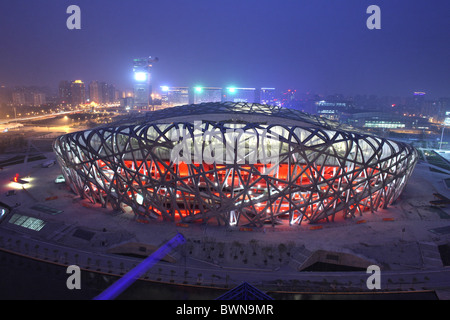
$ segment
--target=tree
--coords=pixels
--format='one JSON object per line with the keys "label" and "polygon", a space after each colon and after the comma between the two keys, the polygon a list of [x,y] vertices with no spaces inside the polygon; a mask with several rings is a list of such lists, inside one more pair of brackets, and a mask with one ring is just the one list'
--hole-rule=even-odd
{"label": "tree", "polygon": [[283,255],[287,250],[286,244],[285,246],[282,242],[281,244],[278,245],[278,249],[280,257],[279,259],[280,263],[282,261],[282,257]]}
{"label": "tree", "polygon": [[257,252],[256,252],[258,245],[258,241],[254,239],[253,239],[249,241],[251,242],[250,243],[253,253],[252,251],[253,256],[256,256]]}
{"label": "tree", "polygon": [[161,281],[161,276],[162,268],[158,268],[158,276],[157,280],[160,281]]}

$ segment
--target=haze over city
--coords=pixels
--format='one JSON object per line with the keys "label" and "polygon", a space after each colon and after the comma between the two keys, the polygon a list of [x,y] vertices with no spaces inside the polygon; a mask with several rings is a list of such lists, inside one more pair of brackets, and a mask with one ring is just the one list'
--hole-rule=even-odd
{"label": "haze over city", "polygon": [[[132,77],[132,61],[134,57],[157,56],[160,61],[153,71],[154,86],[222,86],[294,88],[300,91],[327,94],[341,93],[345,95],[367,94],[407,96],[416,91],[423,91],[435,98],[449,96],[450,70],[448,31],[450,27],[448,16],[450,5],[447,1],[435,1],[431,4],[420,1],[375,1],[381,9],[381,30],[369,30],[366,26],[368,1],[353,1],[246,1],[125,1],[35,1],[31,2],[6,0],[0,4],[0,41],[3,49],[0,64],[0,86],[37,85],[55,88],[62,79],[103,80],[123,89],[131,87]],[[67,7],[76,3],[81,9],[81,30],[66,29]]]}

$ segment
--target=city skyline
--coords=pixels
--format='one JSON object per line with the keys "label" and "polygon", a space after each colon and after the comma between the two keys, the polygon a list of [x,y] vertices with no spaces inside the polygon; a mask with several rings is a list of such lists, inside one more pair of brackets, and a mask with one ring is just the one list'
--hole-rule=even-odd
{"label": "city skyline", "polygon": [[314,92],[326,95],[340,92],[345,95],[366,94],[407,96],[416,91],[423,91],[433,98],[450,96],[449,76],[450,63],[447,58],[450,48],[448,41],[449,23],[445,16],[450,4],[442,2],[423,7],[423,1],[396,2],[376,1],[381,10],[381,30],[369,30],[366,26],[368,3],[318,1],[313,4],[287,2],[257,1],[214,3],[199,0],[193,3],[177,1],[169,3],[159,2],[148,4],[142,1],[129,1],[125,3],[101,1],[95,2],[79,1],[75,4],[81,8],[81,30],[68,30],[66,26],[68,2],[52,3],[42,1],[23,5],[16,1],[5,1],[1,3],[0,41],[5,47],[0,65],[0,85],[10,86],[23,85],[41,85],[54,87],[63,79],[82,79],[87,83],[94,80],[111,82],[124,90],[132,87],[132,61],[139,57],[154,56],[161,59],[153,70],[154,87],[165,86],[258,87],[295,88],[303,92]]}

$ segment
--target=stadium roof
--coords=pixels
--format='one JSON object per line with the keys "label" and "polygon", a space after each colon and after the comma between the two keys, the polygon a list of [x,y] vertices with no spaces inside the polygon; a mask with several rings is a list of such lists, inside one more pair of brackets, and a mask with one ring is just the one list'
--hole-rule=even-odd
{"label": "stadium roof", "polygon": [[137,125],[151,123],[186,122],[197,120],[224,122],[263,122],[269,124],[280,124],[311,127],[318,127],[331,130],[352,132],[367,135],[372,135],[366,132],[344,124],[318,116],[309,114],[298,110],[269,105],[264,105],[255,103],[215,102],[210,103],[194,104],[173,107],[155,111],[128,115],[124,118],[109,125],[110,126],[120,126]]}

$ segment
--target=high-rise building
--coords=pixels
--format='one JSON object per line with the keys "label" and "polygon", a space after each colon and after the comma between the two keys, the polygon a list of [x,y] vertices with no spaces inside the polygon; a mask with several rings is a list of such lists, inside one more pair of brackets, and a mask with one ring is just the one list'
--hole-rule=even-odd
{"label": "high-rise building", "polygon": [[63,80],[65,81],[60,81],[59,86],[59,103],[63,105],[67,105],[71,104],[71,82],[69,81]]}
{"label": "high-rise building", "polygon": [[98,104],[101,104],[102,102],[102,98],[100,89],[100,85],[98,81],[92,81],[89,85],[89,96],[90,102],[94,102]]}
{"label": "high-rise building", "polygon": [[414,113],[425,115],[428,115],[428,110],[430,110],[430,101],[426,101],[426,92],[417,91],[419,92],[414,92],[413,99],[413,103]]}
{"label": "high-rise building", "polygon": [[192,93],[193,99],[193,103],[196,104],[212,102],[221,102],[222,98],[222,88],[214,87],[202,87],[198,86],[194,88],[193,87]]}
{"label": "high-rise building", "polygon": [[46,102],[46,95],[39,89],[35,87],[16,87],[12,93],[12,101],[14,106],[43,106]]}
{"label": "high-rise building", "polygon": [[121,108],[128,110],[132,108],[133,106],[133,98],[131,97],[125,97],[120,99],[120,104]]}
{"label": "high-rise building", "polygon": [[102,103],[109,103],[110,101],[110,95],[109,84],[105,83],[106,82],[101,82],[100,84],[100,88],[102,100]]}
{"label": "high-rise building", "polygon": [[80,80],[76,80],[74,81],[61,81],[59,85],[59,103],[63,105],[68,105],[75,106],[86,103],[86,90],[84,82]]}
{"label": "high-rise building", "polygon": [[25,92],[23,88],[15,88],[12,94],[12,99],[14,107],[15,106],[22,106],[26,105],[26,101]]}
{"label": "high-rise building", "polygon": [[11,93],[9,88],[5,86],[0,86],[0,104],[6,104],[10,102],[11,98]]}
{"label": "high-rise building", "polygon": [[119,101],[119,92],[114,85],[103,82],[93,81],[89,85],[89,95],[90,101],[100,104],[111,103]]}
{"label": "high-rise building", "polygon": [[117,94],[116,93],[117,91],[115,86],[111,84],[108,84],[107,90],[108,94],[108,99],[107,103],[113,103],[117,101],[117,97],[116,99]]}
{"label": "high-rise building", "polygon": [[151,71],[152,65],[158,61],[158,58],[147,57],[149,58],[144,58],[134,59],[133,71],[134,75],[134,105],[138,108],[147,109],[151,103],[151,96],[152,92],[151,85]]}
{"label": "high-rise building", "polygon": [[71,82],[70,88],[71,94],[71,105],[73,106],[77,106],[85,103],[86,102],[86,98],[85,85],[81,80],[76,80]]}
{"label": "high-rise building", "polygon": [[31,94],[33,95],[32,96],[33,106],[41,106],[45,104],[46,104],[46,95],[42,92],[35,92]]}
{"label": "high-rise building", "polygon": [[116,103],[120,101],[122,95],[122,91],[116,88],[114,94],[114,101],[112,102],[116,102]]}
{"label": "high-rise building", "polygon": [[254,103],[257,101],[256,92],[256,88],[242,88],[228,87],[223,91],[222,100],[224,102],[228,101],[235,102],[239,102]]}

